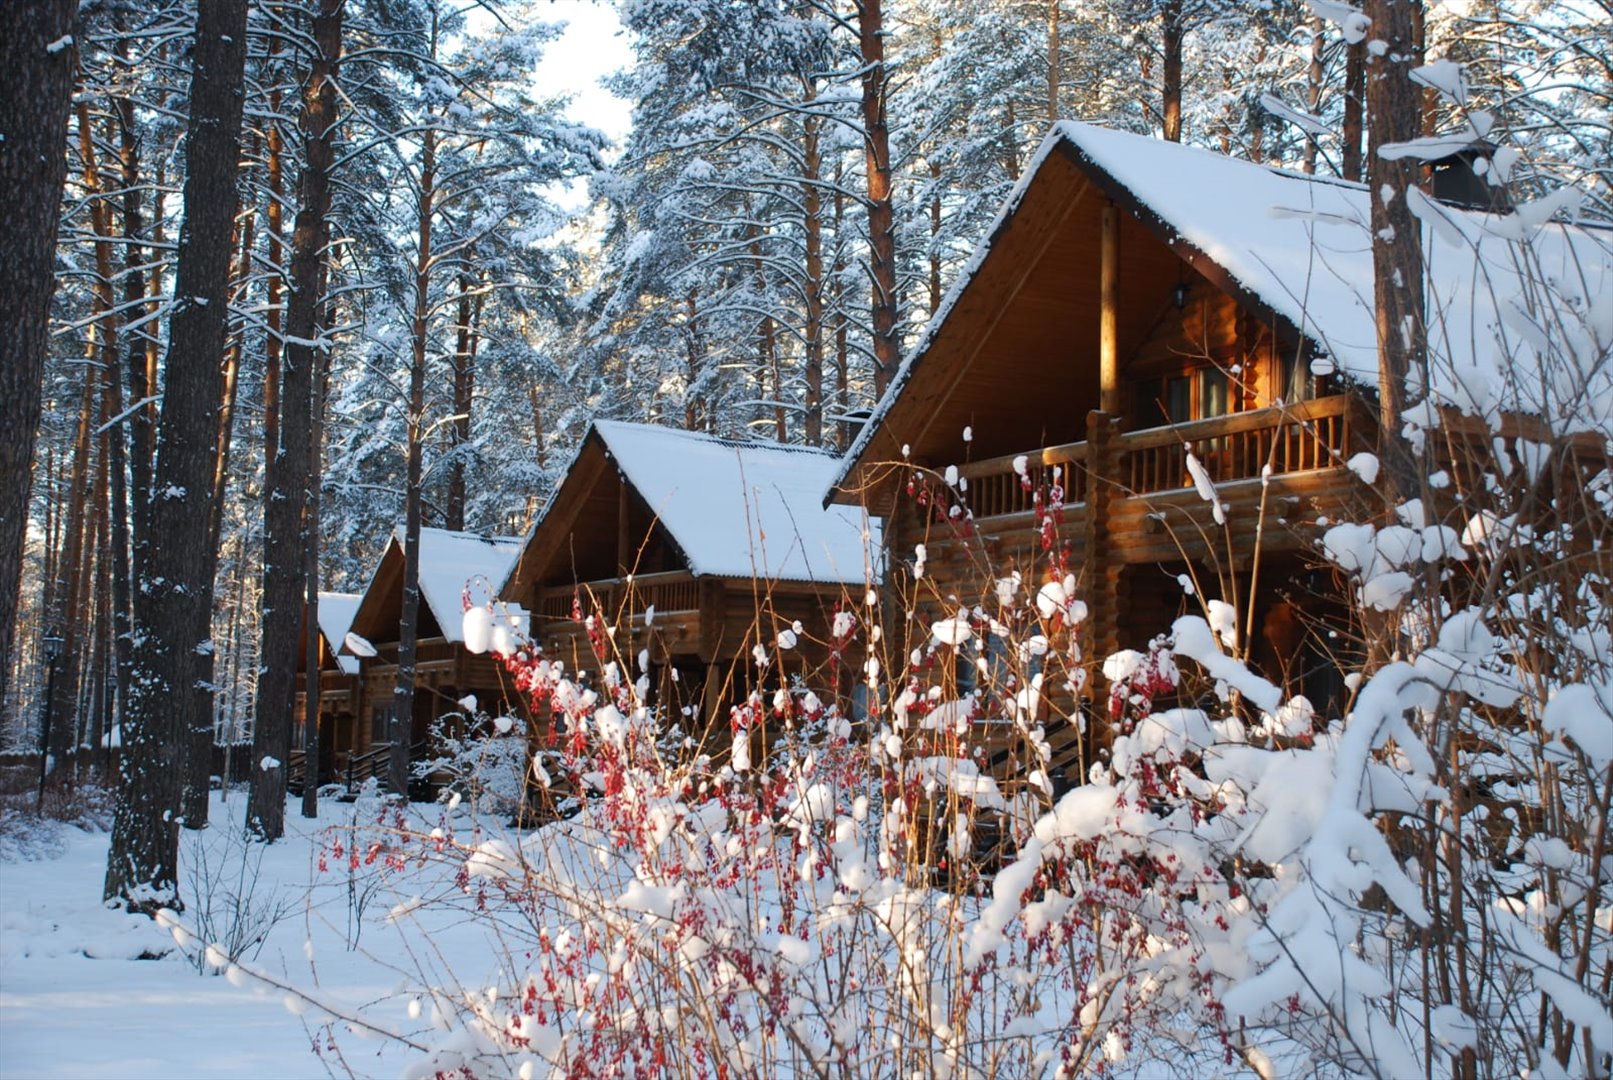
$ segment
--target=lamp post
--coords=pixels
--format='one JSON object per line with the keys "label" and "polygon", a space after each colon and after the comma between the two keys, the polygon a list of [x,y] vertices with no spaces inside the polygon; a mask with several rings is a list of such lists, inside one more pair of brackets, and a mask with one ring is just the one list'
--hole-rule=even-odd
{"label": "lamp post", "polygon": [[64,638],[54,632],[44,635],[42,643],[46,659],[46,688],[40,740],[40,768],[36,810],[42,810],[47,775],[48,771],[54,683],[58,658],[64,644]]}

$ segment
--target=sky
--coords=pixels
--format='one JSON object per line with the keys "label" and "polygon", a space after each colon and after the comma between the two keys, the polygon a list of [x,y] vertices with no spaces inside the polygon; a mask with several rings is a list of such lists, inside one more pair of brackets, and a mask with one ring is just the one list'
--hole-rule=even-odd
{"label": "sky", "polygon": [[536,81],[539,92],[571,95],[574,99],[568,113],[572,118],[595,126],[620,143],[630,127],[631,102],[614,96],[598,84],[601,77],[630,65],[633,52],[612,6],[597,0],[550,0],[538,9],[545,21],[568,23],[564,38],[548,46]]}

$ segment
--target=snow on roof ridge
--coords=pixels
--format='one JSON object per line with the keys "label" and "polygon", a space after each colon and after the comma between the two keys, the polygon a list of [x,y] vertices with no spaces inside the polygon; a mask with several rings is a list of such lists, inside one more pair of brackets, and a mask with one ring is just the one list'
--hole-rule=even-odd
{"label": "snow on roof ridge", "polygon": [[828,448],[763,440],[752,440],[721,436],[706,432],[694,431],[657,423],[614,420],[595,420],[590,424],[604,436],[606,428],[662,432],[678,438],[705,442],[733,449],[747,451],[751,450],[776,451],[838,457],[838,453]]}
{"label": "snow on roof ridge", "polygon": [[[522,547],[522,537],[490,536],[470,532],[422,526],[420,552],[420,592],[448,642],[457,642],[462,639],[461,598],[468,585],[477,578],[485,578],[493,595],[497,595],[514,568]],[[394,538],[401,548],[403,539],[395,532]]]}
{"label": "snow on roof ridge", "polygon": [[[445,528],[421,525],[421,535],[432,534],[462,540],[473,540],[495,545],[520,542],[521,537],[492,535],[477,533],[466,530],[450,530]],[[393,529],[393,536],[401,545],[405,538],[405,526],[399,525]]]}
{"label": "snow on roof ridge", "polygon": [[[597,420],[591,426],[625,478],[640,495],[681,550],[692,574],[841,584],[866,582],[868,551],[863,541],[864,525],[861,508],[824,507],[821,496],[841,458],[835,452],[793,445],[735,440],[661,425]],[[876,518],[869,521],[870,542],[877,550],[879,526]],[[678,443],[676,452],[668,452],[667,443]]]}

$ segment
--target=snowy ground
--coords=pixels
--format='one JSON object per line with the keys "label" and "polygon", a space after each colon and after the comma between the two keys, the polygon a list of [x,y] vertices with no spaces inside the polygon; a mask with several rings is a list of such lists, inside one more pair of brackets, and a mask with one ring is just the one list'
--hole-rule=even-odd
{"label": "snowy ground", "polygon": [[[398,1075],[415,1056],[405,1046],[355,1034],[340,1024],[334,1050],[318,1021],[291,1011],[279,995],[263,988],[240,988],[215,973],[200,974],[165,931],[150,920],[99,906],[109,836],[51,822],[35,823],[20,837],[13,831],[0,846],[0,1077],[298,1077]],[[344,860],[322,874],[317,866],[322,848],[349,832],[356,805],[326,804],[320,821],[305,820],[289,808],[286,839],[267,848],[244,845],[239,838],[245,795],[215,796],[212,829],[185,836],[182,889],[188,926],[211,917],[214,941],[227,936],[235,913],[245,911],[244,928],[268,929],[260,949],[244,954],[259,970],[299,986],[316,985],[323,998],[400,1032],[419,1027],[400,988],[416,971],[447,965],[462,977],[478,977],[490,954],[477,928],[461,923],[431,927],[436,957],[411,952],[387,912],[401,899],[388,888],[368,895],[350,888]],[[439,868],[418,871],[444,886]],[[254,899],[244,907],[229,898],[250,892]],[[381,878],[361,870],[356,885]]]}

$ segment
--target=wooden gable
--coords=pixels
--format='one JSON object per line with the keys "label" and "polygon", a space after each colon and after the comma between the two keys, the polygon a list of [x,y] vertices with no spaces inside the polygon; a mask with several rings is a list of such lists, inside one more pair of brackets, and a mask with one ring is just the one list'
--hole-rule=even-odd
{"label": "wooden gable", "polygon": [[[1058,140],[1049,150],[1014,205],[987,240],[983,259],[909,361],[906,379],[895,386],[877,425],[850,464],[837,498],[853,500],[857,490],[879,485],[883,465],[903,458],[931,467],[1079,440],[1085,436],[1087,412],[1105,405],[1101,375],[1101,324],[1105,215],[1113,215],[1115,259],[1115,344],[1119,385],[1107,403],[1128,430],[1159,423],[1159,401],[1147,399],[1155,381],[1173,372],[1208,366],[1232,372],[1227,409],[1266,406],[1287,390],[1278,358],[1303,350],[1300,335],[1135,199],[1068,140]],[[965,426],[973,432],[969,446],[961,439]]]}
{"label": "wooden gable", "polygon": [[591,430],[549,505],[532,532],[502,593],[503,598],[533,607],[541,589],[620,577],[629,573],[650,574],[687,569],[687,561],[640,494],[622,477],[599,434]]}
{"label": "wooden gable", "polygon": [[[397,644],[400,634],[405,552],[397,537],[393,536],[389,541],[354,618],[351,631],[379,648]],[[423,596],[419,604],[417,638],[423,640],[441,637],[443,632]]]}

